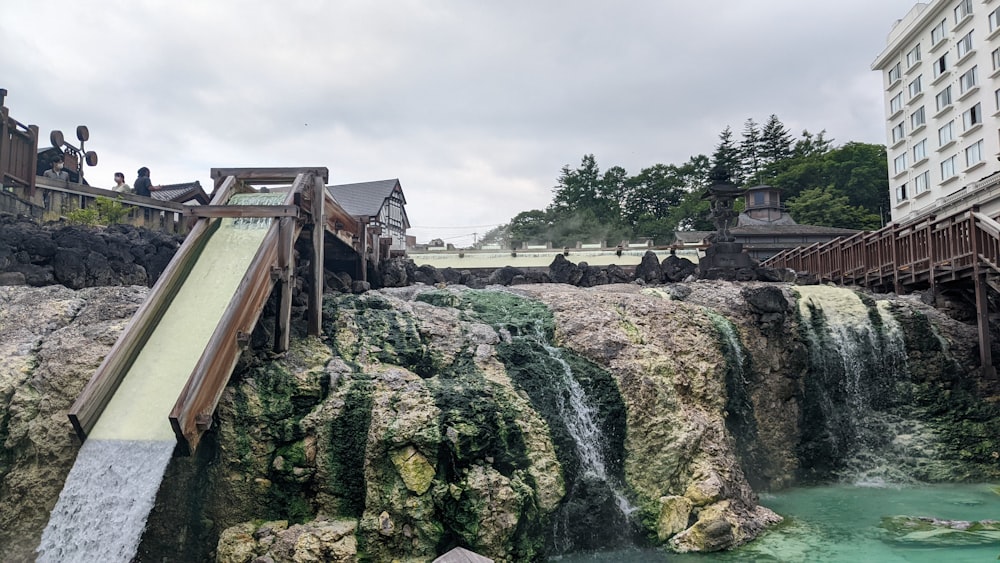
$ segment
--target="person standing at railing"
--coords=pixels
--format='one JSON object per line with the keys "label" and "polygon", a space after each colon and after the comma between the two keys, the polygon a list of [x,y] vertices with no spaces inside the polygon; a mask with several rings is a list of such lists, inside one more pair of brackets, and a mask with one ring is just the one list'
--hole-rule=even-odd
{"label": "person standing at railing", "polygon": [[137,178],[133,185],[135,194],[140,196],[151,197],[151,192],[152,184],[150,178],[150,170],[146,167],[141,167],[137,172],[138,177]]}
{"label": "person standing at railing", "polygon": [[117,172],[114,174],[114,178],[116,185],[111,189],[118,193],[132,193],[132,189],[129,185],[125,183],[125,178],[123,172]]}
{"label": "person standing at railing", "polygon": [[67,181],[69,180],[69,175],[67,171],[63,169],[64,164],[62,158],[53,162],[50,169],[45,171],[43,174],[44,177],[60,180]]}

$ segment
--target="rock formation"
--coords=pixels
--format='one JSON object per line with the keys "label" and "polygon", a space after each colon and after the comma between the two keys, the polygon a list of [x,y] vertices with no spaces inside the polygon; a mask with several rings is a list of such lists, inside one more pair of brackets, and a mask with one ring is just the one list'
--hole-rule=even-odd
{"label": "rock formation", "polygon": [[[816,467],[814,454],[831,438],[828,419],[806,412],[816,392],[797,288],[788,284],[699,282],[649,287],[631,283],[581,289],[561,284],[529,284],[480,291],[457,287],[418,286],[326,296],[322,338],[298,338],[282,358],[247,349],[224,394],[212,427],[195,456],[176,458],[169,468],[138,557],[149,562],[166,554],[186,560],[259,561],[390,559],[425,561],[460,545],[500,561],[537,561],[568,546],[592,547],[587,517],[615,518],[617,491],[631,507],[632,541],[664,543],[681,552],[726,549],[751,540],[778,517],[760,504],[755,492],[836,476],[844,464]],[[143,287],[69,289],[0,286],[0,548],[8,558],[29,560],[77,450],[65,413],[146,293]],[[975,328],[946,318],[916,299],[863,296],[861,307],[891,315],[902,331],[909,366],[890,386],[899,399],[871,406],[910,426],[904,442],[889,436],[891,448],[905,453],[915,479],[997,478],[998,410],[981,399],[996,390],[971,375],[977,359]],[[593,446],[605,464],[607,487],[597,487],[558,404],[569,396],[560,382],[569,368],[582,389],[602,439]]]}

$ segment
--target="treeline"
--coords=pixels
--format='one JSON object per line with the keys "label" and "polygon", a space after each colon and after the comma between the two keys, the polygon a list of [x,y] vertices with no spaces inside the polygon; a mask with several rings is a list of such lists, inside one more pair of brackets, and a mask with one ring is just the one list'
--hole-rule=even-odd
{"label": "treeline", "polygon": [[729,126],[722,130],[712,156],[695,155],[682,164],[655,164],[632,176],[620,165],[601,170],[593,154],[584,155],[578,167],[563,166],[554,188],[552,202],[543,210],[522,211],[507,224],[488,232],[481,241],[520,245],[550,241],[557,246],[573,246],[578,241],[589,242],[652,239],[658,244],[672,243],[675,231],[715,229],[708,216],[708,203],[700,197],[713,178],[727,178],[736,185],[747,187],[764,184],[780,188],[785,205],[797,223],[859,229],[878,229],[889,212],[886,153],[883,145],[849,142],[836,147],[823,131],[815,135],[805,131],[796,139],[774,114],[762,125],[748,118],[738,140]]}

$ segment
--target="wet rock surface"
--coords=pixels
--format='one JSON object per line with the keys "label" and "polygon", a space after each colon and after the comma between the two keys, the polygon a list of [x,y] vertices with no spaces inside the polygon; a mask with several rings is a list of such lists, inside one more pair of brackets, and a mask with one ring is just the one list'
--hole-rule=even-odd
{"label": "wet rock surface", "polygon": [[[581,461],[552,407],[558,395],[548,383],[558,373],[543,349],[522,338],[537,330],[564,353],[592,403],[609,471],[636,510],[632,517],[642,533],[683,552],[726,549],[752,539],[777,517],[759,504],[754,490],[778,489],[798,483],[803,432],[800,415],[809,388],[808,345],[799,331],[795,285],[703,281],[647,287],[631,283],[581,289],[562,284],[529,284],[488,291],[422,286],[326,296],[322,339],[297,337],[290,352],[276,359],[263,352],[245,354],[221,400],[211,430],[197,456],[173,460],[150,521],[139,559],[153,561],[171,552],[195,560],[315,560],[358,557],[427,560],[459,544],[500,561],[526,561],[552,554],[553,520],[570,501]],[[29,559],[78,448],[66,418],[67,410],[147,293],[143,287],[69,288],[0,287],[0,548],[8,557]],[[953,321],[913,298],[893,298],[890,309],[904,331],[909,364],[905,409],[931,446],[912,464],[927,479],[991,478],[995,415],[977,399],[975,327]],[[744,371],[737,377],[719,331],[720,317],[732,326],[744,355]]]}

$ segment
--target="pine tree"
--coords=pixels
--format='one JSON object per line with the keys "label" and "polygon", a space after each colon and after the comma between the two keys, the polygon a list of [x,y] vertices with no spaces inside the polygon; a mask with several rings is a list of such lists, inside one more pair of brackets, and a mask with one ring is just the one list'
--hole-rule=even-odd
{"label": "pine tree", "polygon": [[750,185],[756,185],[760,183],[760,177],[763,166],[761,155],[761,134],[759,126],[752,118],[748,118],[745,123],[739,148],[739,154],[741,166],[742,177],[745,184]]}
{"label": "pine tree", "polygon": [[715,150],[712,157],[711,168],[713,172],[711,176],[712,181],[722,177],[727,178],[729,182],[739,185],[742,180],[742,175],[739,149],[734,143],[732,130],[728,125],[719,135],[720,141]]}
{"label": "pine tree", "polygon": [[792,136],[775,114],[771,114],[761,131],[760,146],[760,153],[763,170],[792,156],[793,152],[793,145]]}

